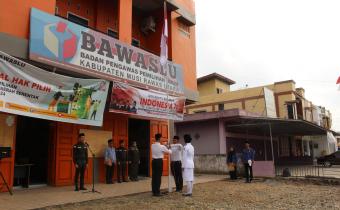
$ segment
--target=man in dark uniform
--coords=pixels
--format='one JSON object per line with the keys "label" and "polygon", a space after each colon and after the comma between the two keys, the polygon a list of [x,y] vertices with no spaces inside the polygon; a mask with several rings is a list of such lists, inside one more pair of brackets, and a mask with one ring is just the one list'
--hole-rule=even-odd
{"label": "man in dark uniform", "polygon": [[140,161],[140,157],[139,150],[138,150],[136,142],[132,142],[132,146],[129,149],[129,174],[130,180],[134,181],[138,181],[138,174]]}
{"label": "man in dark uniform", "polygon": [[128,158],[128,152],[125,146],[124,140],[121,140],[120,143],[120,147],[116,149],[117,165],[117,175],[118,183],[125,182],[127,182],[126,175],[126,169]]}
{"label": "man in dark uniform", "polygon": [[[88,149],[86,144],[85,143],[85,135],[84,133],[80,133],[78,136],[78,143],[73,146],[73,161],[75,165],[76,169],[74,184],[75,182],[75,191],[83,190],[87,190],[86,189],[84,186],[84,176],[85,170],[87,166],[88,162]],[[78,188],[78,180],[80,176],[80,188]]]}

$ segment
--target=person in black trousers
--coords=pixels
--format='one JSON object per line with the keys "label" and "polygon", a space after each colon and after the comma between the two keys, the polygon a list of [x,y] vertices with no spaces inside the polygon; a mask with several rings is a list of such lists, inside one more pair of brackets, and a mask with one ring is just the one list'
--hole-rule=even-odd
{"label": "person in black trousers", "polygon": [[126,171],[128,160],[128,152],[125,146],[124,140],[121,140],[120,143],[120,147],[116,149],[117,167],[117,175],[118,183],[125,182],[127,182]]}
{"label": "person in black trousers", "polygon": [[138,181],[138,176],[140,160],[140,154],[138,149],[137,144],[134,140],[132,143],[132,145],[129,149],[129,177],[131,181]]}
{"label": "person in black trousers", "polygon": [[[84,176],[85,170],[88,164],[88,150],[87,146],[85,142],[85,135],[84,133],[80,133],[78,136],[78,143],[73,146],[73,161],[76,169],[74,181],[75,185],[75,191],[83,190],[87,190],[86,189],[84,186]],[[80,189],[78,186],[78,180],[80,180]]]}
{"label": "person in black trousers", "polygon": [[113,184],[113,180],[114,166],[116,163],[116,156],[115,149],[113,146],[113,141],[114,140],[110,139],[108,141],[108,146],[105,151],[104,155],[105,159],[104,162],[106,169],[106,184]]}
{"label": "person in black trousers", "polygon": [[182,161],[181,163],[182,157],[183,147],[179,142],[179,136],[174,136],[173,139],[173,144],[171,144],[171,152],[172,150],[171,159],[171,171],[175,181],[176,187],[176,192],[181,192],[183,187],[182,167]]}
{"label": "person in black trousers", "polygon": [[161,136],[161,134],[156,134],[155,137],[156,142],[152,144],[151,148],[152,154],[152,190],[153,196],[161,196],[160,192],[161,180],[163,168],[163,163],[164,153],[166,153],[171,154],[171,150],[170,150],[165,146],[160,144]]}
{"label": "person in black trousers", "polygon": [[245,172],[246,183],[250,183],[253,179],[253,173],[252,169],[254,162],[255,155],[255,151],[254,149],[250,147],[250,145],[248,141],[245,142],[245,147],[243,150],[242,154],[242,158],[244,166]]}

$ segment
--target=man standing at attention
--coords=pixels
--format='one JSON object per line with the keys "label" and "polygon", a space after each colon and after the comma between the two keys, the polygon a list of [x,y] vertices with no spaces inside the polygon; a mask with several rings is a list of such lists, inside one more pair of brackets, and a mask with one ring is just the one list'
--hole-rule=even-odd
{"label": "man standing at attention", "polygon": [[131,181],[138,181],[138,176],[140,160],[140,154],[137,145],[136,141],[134,141],[133,140],[132,145],[129,149],[129,176]]}
{"label": "man standing at attention", "polygon": [[164,153],[171,154],[172,151],[170,150],[165,146],[160,144],[161,136],[161,134],[156,134],[155,137],[156,142],[152,144],[151,148],[152,154],[152,188],[153,196],[161,196],[160,192],[161,180],[163,168],[163,163]]}
{"label": "man standing at attention", "polygon": [[171,159],[171,171],[175,181],[176,187],[176,192],[181,192],[183,187],[182,167],[182,161],[181,163],[182,157],[183,147],[179,142],[179,136],[174,136],[173,139],[173,144],[171,144],[171,152],[172,150]]}
{"label": "man standing at attention", "polygon": [[249,143],[247,140],[245,143],[245,147],[242,152],[242,158],[244,166],[245,171],[246,183],[250,183],[252,181],[253,177],[252,167],[254,163],[255,154],[255,150],[251,148]]}
{"label": "man standing at attention", "polygon": [[184,180],[187,184],[187,192],[182,196],[192,196],[193,185],[194,177],[194,148],[191,143],[191,141],[192,139],[190,135],[186,134],[184,136],[185,145],[183,151],[183,160],[182,164],[183,172],[183,178]]}
{"label": "man standing at attention", "polygon": [[108,146],[105,151],[104,158],[105,156],[105,160],[106,174],[106,184],[113,184],[113,182],[112,177],[113,179],[114,166],[116,163],[116,156],[115,149],[113,146],[113,141],[114,140],[110,139],[108,141]]}
{"label": "man standing at attention", "polygon": [[[85,143],[85,135],[84,133],[80,133],[78,136],[78,143],[73,146],[73,161],[76,169],[75,176],[75,181],[74,179],[75,187],[75,191],[83,190],[87,190],[86,189],[84,186],[84,176],[85,170],[87,166],[88,162],[88,149],[86,144]],[[80,188],[78,188],[78,179],[80,179]]]}
{"label": "man standing at attention", "polygon": [[127,182],[126,172],[128,157],[128,152],[125,146],[124,140],[120,140],[120,147],[116,149],[117,165],[118,165],[117,169],[117,175],[118,183],[125,182]]}

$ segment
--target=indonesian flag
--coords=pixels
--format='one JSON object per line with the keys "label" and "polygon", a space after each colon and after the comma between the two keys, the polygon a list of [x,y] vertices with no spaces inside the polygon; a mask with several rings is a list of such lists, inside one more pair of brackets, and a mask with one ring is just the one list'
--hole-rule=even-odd
{"label": "indonesian flag", "polygon": [[168,27],[167,14],[166,1],[164,1],[164,24],[163,24],[161,40],[160,46],[161,50],[160,57],[160,63],[163,67],[167,62],[168,58]]}
{"label": "indonesian flag", "polygon": [[340,76],[337,80],[336,84],[339,85],[338,91],[339,89],[340,91]]}

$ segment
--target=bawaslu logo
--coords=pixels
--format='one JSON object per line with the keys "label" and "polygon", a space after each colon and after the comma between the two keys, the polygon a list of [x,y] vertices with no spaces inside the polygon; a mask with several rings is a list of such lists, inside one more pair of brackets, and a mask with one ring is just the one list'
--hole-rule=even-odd
{"label": "bawaslu logo", "polygon": [[73,58],[75,56],[79,39],[73,31],[67,27],[67,23],[60,21],[59,22],[45,25],[43,33],[44,33],[44,46],[60,61],[65,61],[65,60]]}

